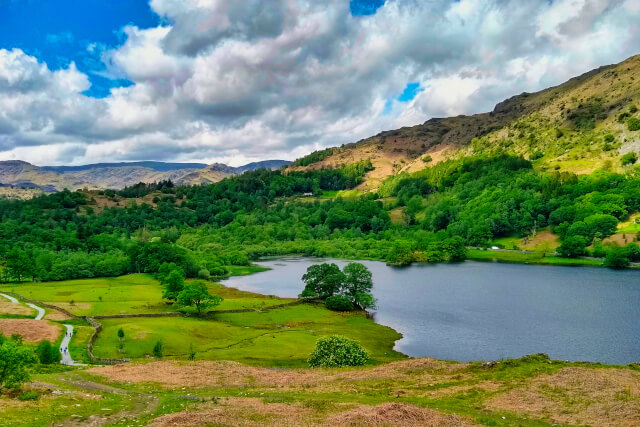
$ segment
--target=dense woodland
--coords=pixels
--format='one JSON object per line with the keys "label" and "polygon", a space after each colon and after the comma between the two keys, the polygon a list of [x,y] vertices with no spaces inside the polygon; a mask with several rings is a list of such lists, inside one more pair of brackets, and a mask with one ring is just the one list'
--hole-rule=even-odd
{"label": "dense woodland", "polygon": [[[480,156],[446,161],[412,175],[402,174],[389,178],[376,193],[350,199],[303,197],[306,192],[319,196],[325,191],[350,189],[358,185],[371,166],[367,161],[334,170],[291,172],[260,170],[239,175],[208,186],[176,187],[169,181],[152,184],[141,184],[118,191],[106,190],[102,195],[119,201],[121,206],[97,209],[90,193],[64,191],[26,201],[0,200],[0,252],[5,280],[56,280],[119,275],[132,272],[157,272],[162,264],[172,262],[181,267],[187,277],[225,276],[228,266],[248,264],[252,259],[267,255],[297,254],[369,259],[385,259],[391,264],[403,265],[418,260],[433,262],[465,260],[465,246],[489,246],[494,238],[504,236],[525,236],[548,226],[561,237],[562,245],[557,251],[563,256],[574,257],[584,255],[607,256],[611,267],[625,267],[629,262],[640,261],[640,250],[635,242],[620,248],[602,246],[602,240],[616,231],[617,224],[640,210],[640,167],[629,167],[625,175],[600,170],[588,176],[535,171],[529,161],[509,155]],[[391,224],[389,212],[399,207],[404,210],[403,224]],[[139,198],[152,193],[155,207],[140,202]]]}

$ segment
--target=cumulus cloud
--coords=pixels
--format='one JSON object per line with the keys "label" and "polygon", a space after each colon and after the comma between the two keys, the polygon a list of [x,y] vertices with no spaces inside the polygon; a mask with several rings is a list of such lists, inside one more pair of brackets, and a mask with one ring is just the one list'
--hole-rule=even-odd
{"label": "cumulus cloud", "polygon": [[[640,10],[633,0],[557,0],[552,3],[538,0],[389,0],[373,16],[352,17],[347,0],[324,3],[305,0],[151,0],[150,7],[163,18],[160,27],[145,29],[129,26],[122,29],[126,41],[119,47],[100,49],[108,77],[133,81],[133,86],[113,89],[107,98],[95,99],[82,95],[89,87],[89,78],[78,71],[74,64],[54,72],[36,58],[16,49],[0,49],[0,159],[20,158],[38,163],[77,163],[116,160],[192,160],[238,164],[268,158],[295,158],[315,149],[359,140],[385,129],[421,123],[432,117],[489,111],[497,102],[517,93],[542,89],[604,64],[618,62],[638,52]],[[417,82],[424,90],[408,103],[395,100],[409,82]]]}

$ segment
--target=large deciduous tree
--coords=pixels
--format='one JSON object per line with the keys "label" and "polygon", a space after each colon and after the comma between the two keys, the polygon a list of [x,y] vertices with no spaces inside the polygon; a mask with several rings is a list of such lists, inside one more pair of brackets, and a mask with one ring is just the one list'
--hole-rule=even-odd
{"label": "large deciduous tree", "polygon": [[195,306],[198,313],[199,313],[208,308],[218,305],[222,300],[222,298],[210,294],[205,283],[200,281],[185,283],[184,289],[178,294],[177,300],[179,305],[186,306]]}
{"label": "large deciduous tree", "polygon": [[336,264],[330,264],[325,263],[310,266],[302,277],[302,280],[306,283],[302,296],[316,296],[323,299],[327,298],[337,293],[340,289],[345,279],[344,275]]}

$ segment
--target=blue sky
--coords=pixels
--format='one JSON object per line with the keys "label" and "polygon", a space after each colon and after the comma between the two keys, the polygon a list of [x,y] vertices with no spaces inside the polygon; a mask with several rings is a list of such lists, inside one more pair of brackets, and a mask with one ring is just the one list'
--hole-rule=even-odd
{"label": "blue sky", "polygon": [[[142,28],[153,27],[159,23],[159,17],[152,12],[146,0],[0,0],[0,48],[18,48],[46,63],[53,70],[67,67],[70,62],[74,61],[81,72],[89,75],[92,85],[88,95],[100,97],[108,95],[109,87],[131,84],[121,80],[112,80],[102,77],[99,73],[105,69],[100,57],[103,48],[117,46],[124,42],[120,29],[126,25],[133,24]],[[93,43],[94,49],[88,49]]]}
{"label": "blue sky", "polygon": [[[147,0],[0,0],[0,48],[18,48],[46,63],[50,69],[54,70],[67,67],[71,61],[75,62],[78,70],[88,75],[93,87],[84,93],[95,98],[109,96],[109,88],[132,85],[131,81],[120,79],[111,79],[104,76],[105,67],[101,60],[103,49],[117,47],[125,41],[121,29],[127,25],[134,25],[140,28],[150,28],[158,25],[161,20],[150,8]],[[350,0],[350,11],[355,16],[368,16],[374,14],[384,4],[386,0]]]}

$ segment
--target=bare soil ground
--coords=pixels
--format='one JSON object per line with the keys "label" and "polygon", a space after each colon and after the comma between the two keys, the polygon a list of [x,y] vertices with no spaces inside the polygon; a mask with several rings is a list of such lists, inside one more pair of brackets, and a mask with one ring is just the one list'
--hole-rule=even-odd
{"label": "bare soil ground", "polygon": [[640,426],[640,372],[618,369],[565,368],[552,375],[544,375],[533,379],[526,385],[497,396],[488,401],[487,408],[523,413],[538,418],[543,418],[555,423],[601,426]]}
{"label": "bare soil ground", "polygon": [[50,341],[55,341],[61,335],[61,325],[53,324],[42,320],[24,319],[0,319],[0,330],[5,336],[9,336],[13,334],[20,334],[25,341],[34,342],[38,342],[46,339]]}

